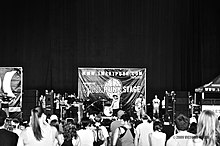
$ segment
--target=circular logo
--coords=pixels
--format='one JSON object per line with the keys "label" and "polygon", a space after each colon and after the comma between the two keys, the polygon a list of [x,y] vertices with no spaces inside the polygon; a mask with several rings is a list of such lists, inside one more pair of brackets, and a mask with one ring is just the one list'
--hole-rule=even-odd
{"label": "circular logo", "polygon": [[112,99],[119,98],[121,94],[122,90],[121,92],[122,88],[122,84],[120,80],[114,78],[110,78],[109,80],[105,82],[104,86],[104,90],[108,97]]}

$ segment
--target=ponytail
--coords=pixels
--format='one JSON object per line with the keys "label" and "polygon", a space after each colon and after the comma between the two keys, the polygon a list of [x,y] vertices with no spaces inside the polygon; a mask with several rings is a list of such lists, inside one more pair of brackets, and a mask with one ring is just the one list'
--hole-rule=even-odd
{"label": "ponytail", "polygon": [[32,129],[35,137],[39,142],[43,137],[41,132],[41,128],[39,122],[39,118],[42,114],[40,109],[38,108],[40,107],[37,107],[33,109],[32,112],[32,122],[31,120],[32,125],[31,123]]}

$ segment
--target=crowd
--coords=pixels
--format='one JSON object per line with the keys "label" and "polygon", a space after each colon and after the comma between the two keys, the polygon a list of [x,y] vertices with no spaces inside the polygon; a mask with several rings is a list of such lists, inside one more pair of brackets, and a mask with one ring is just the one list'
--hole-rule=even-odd
{"label": "crowd", "polygon": [[29,123],[26,126],[19,124],[19,119],[14,118],[10,121],[11,127],[10,129],[8,125],[7,115],[4,111],[0,109],[0,145],[3,146],[166,146],[216,146],[220,145],[220,140],[219,123],[218,119],[213,111],[207,110],[202,111],[197,121],[190,122],[189,118],[181,114],[176,117],[174,130],[172,136],[169,136],[167,132],[162,128],[164,127],[163,122],[159,119],[154,119],[145,114],[140,121],[136,121],[130,117],[131,116],[124,111],[120,110],[117,113],[117,118],[111,122],[108,128],[101,123],[103,123],[101,114],[96,114],[93,118],[87,117],[82,117],[80,124],[72,118],[68,118],[60,122],[56,115],[54,115],[47,117],[43,110],[39,105],[31,110],[31,114]]}

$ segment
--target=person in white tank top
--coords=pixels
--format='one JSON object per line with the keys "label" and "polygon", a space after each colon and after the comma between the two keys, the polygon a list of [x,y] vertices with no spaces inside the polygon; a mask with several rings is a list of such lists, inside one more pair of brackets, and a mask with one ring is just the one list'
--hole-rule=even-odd
{"label": "person in white tank top", "polygon": [[21,132],[18,142],[17,146],[50,146],[54,145],[55,139],[57,138],[58,134],[58,132],[56,128],[49,125],[46,121],[46,116],[44,113],[42,108],[40,107],[36,107],[31,110],[30,125],[30,127],[28,127]]}

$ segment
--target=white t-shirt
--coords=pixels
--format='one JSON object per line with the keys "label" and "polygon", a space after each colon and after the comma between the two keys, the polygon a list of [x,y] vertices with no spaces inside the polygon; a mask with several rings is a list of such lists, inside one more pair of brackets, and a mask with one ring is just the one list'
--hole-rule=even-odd
{"label": "white t-shirt", "polygon": [[155,132],[149,134],[149,139],[151,140],[149,140],[151,144],[151,146],[165,146],[166,138],[166,134],[162,132],[155,131]]}
{"label": "white t-shirt", "polygon": [[[109,136],[108,132],[105,126],[100,126],[100,127],[102,130],[104,138],[107,139]],[[100,145],[103,146],[105,146],[105,144]]]}
{"label": "white t-shirt", "polygon": [[55,127],[51,126],[48,124],[41,126],[41,130],[43,138],[39,141],[35,138],[32,128],[33,127],[27,127],[26,129],[22,131],[19,137],[17,146],[53,146],[55,142],[55,138],[57,134],[57,129]]}
{"label": "white t-shirt", "polygon": [[93,132],[92,130],[87,128],[88,129],[81,129],[78,131],[77,132],[78,135],[80,139],[81,146],[93,146],[94,137]]}
{"label": "white t-shirt", "polygon": [[165,99],[163,99],[162,102],[162,108],[165,109]]}
{"label": "white t-shirt", "polygon": [[135,131],[136,131],[135,139],[137,146],[149,146],[149,138],[148,134],[153,132],[153,122],[149,123],[145,120],[144,119],[143,123],[142,123],[137,126]]}
{"label": "white t-shirt", "polygon": [[195,139],[195,134],[190,133],[186,131],[180,131],[180,132],[176,134],[169,138],[166,145],[169,146],[194,146],[193,139],[194,137]]}
{"label": "white t-shirt", "polygon": [[153,99],[153,107],[155,108],[159,108],[160,102],[160,100],[158,99]]}

